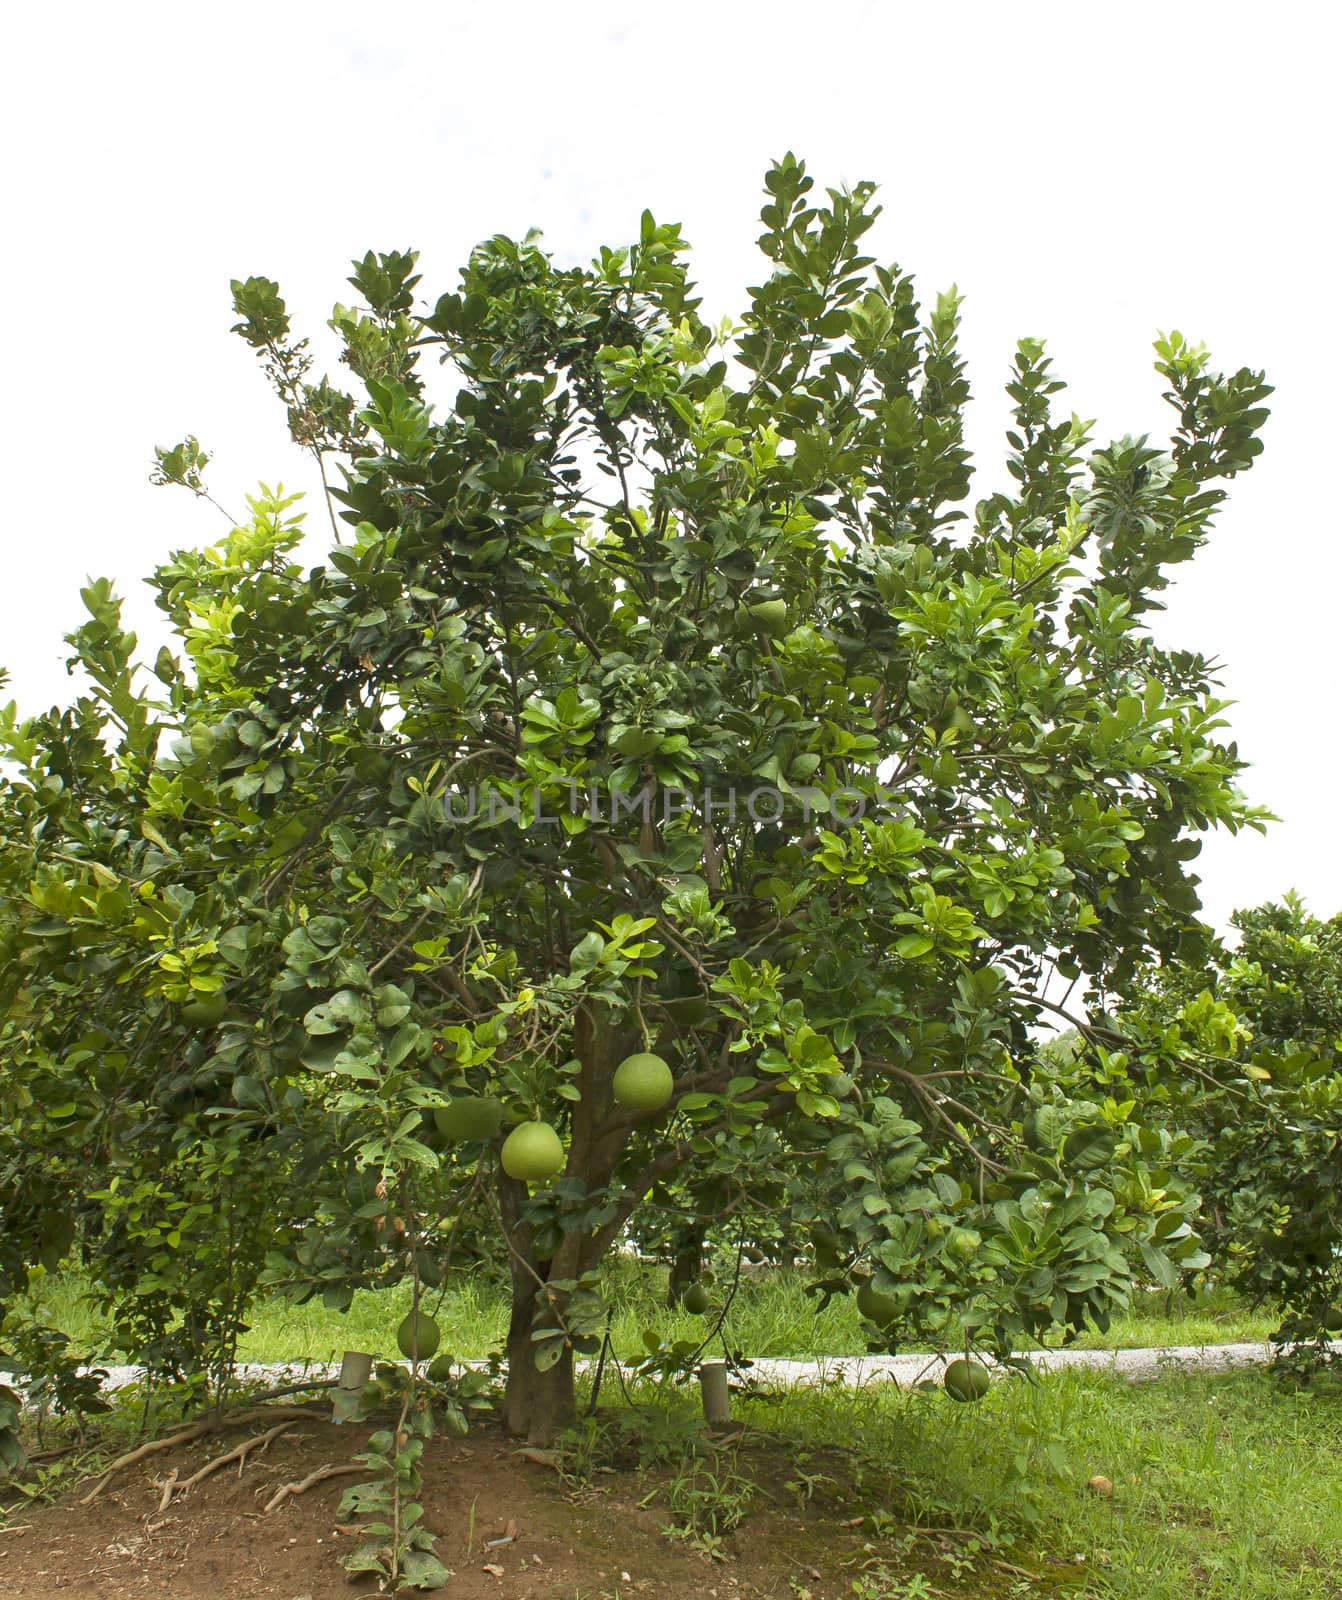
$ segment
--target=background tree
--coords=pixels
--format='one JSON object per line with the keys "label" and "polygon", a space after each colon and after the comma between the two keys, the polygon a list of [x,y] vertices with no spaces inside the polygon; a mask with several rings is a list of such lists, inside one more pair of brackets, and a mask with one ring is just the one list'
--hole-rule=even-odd
{"label": "background tree", "polygon": [[[880,1345],[917,1333],[996,1345],[1106,1317],[1124,1299],[1133,1255],[1198,1261],[1186,1223],[1194,1201],[1167,1170],[1172,1137],[1136,1127],[1130,1102],[1031,1089],[1031,1032],[1055,968],[1115,995],[1194,932],[1196,832],[1253,823],[1204,659],[1157,647],[1146,627],[1171,568],[1196,552],[1230,477],[1252,464],[1267,386],[1247,369],[1225,378],[1176,333],[1156,347],[1176,426],[1167,448],[1129,438],[1092,450],[1037,339],[1022,340],[1011,376],[1010,479],[971,510],[956,292],[921,308],[910,276],[863,253],[876,212],[871,184],[819,197],[791,155],[766,174],[765,275],[736,324],[702,320],[678,228],[644,215],[637,240],[583,267],[557,268],[534,237],[482,243],[454,289],[422,304],[414,254],[366,255],[333,319],[359,398],[314,375],[274,282],[235,282],[236,331],[258,352],[298,440],[322,461],[346,534],[305,572],[290,502],[267,492],[218,545],[173,556],[153,581],[178,643],[142,686],[110,591],[95,584],[74,647],[91,685],[70,711],[4,723],[3,1182],[52,1194],[93,1173],[89,1229],[105,1259],[176,1285],[172,1249],[223,1259],[218,1217],[152,1256],[145,1234],[188,1206],[204,1164],[245,1145],[253,1195],[281,1195],[266,1281],[342,1303],[356,1281],[452,1257],[455,1219],[486,1208],[511,1257],[508,1425],[542,1440],[572,1412],[573,1350],[595,1348],[604,1322],[595,1269],[641,1205],[721,1218],[780,1203],[834,1234],[832,1291],[856,1268],[889,1296],[871,1330]],[[616,1096],[615,1071],[633,1052],[670,1063],[673,1100],[644,1107]],[[507,1175],[500,1149],[528,1122],[559,1130],[562,1171],[534,1150]],[[5,1268],[12,1286],[41,1244],[42,1211],[7,1224]],[[159,453],[159,477],[202,491],[198,444]],[[247,1231],[227,1243],[239,1282],[254,1284],[262,1265]],[[459,1136],[435,1150],[424,1120],[436,1107]]]}
{"label": "background tree", "polygon": [[1253,1300],[1283,1309],[1282,1340],[1318,1340],[1342,1331],[1342,1200],[1342,919],[1316,919],[1294,893],[1281,902],[1235,913],[1236,946],[1214,945],[1204,963],[1177,963],[1156,969],[1119,1014],[1118,1023],[1143,1042],[1138,1089],[1151,1115],[1193,1131],[1201,1140],[1193,1171],[1206,1200],[1198,1227],[1219,1271]]}

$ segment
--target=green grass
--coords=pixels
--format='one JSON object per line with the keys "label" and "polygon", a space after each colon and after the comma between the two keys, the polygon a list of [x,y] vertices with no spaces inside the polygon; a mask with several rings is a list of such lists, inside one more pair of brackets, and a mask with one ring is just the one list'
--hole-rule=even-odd
{"label": "green grass", "polygon": [[[998,1383],[980,1405],[956,1406],[939,1393],[907,1394],[886,1385],[858,1391],[793,1391],[781,1405],[747,1401],[736,1406],[745,1418],[793,1440],[806,1470],[830,1470],[824,1448],[859,1443],[859,1479],[850,1515],[865,1514],[877,1554],[895,1577],[932,1569],[937,1585],[957,1595],[1090,1595],[1132,1600],[1328,1600],[1342,1592],[1342,1389],[1321,1382],[1303,1391],[1259,1371],[1212,1377],[1168,1375],[1158,1383],[1129,1386],[1094,1373],[1069,1371],[1042,1380]],[[989,1545],[964,1589],[947,1584],[936,1552],[968,1549],[975,1529]],[[1046,1587],[1008,1582],[1012,1565],[1040,1575]],[[1095,1474],[1113,1481],[1113,1499],[1100,1498],[1086,1487]]]}
{"label": "green grass", "polygon": [[[801,1484],[822,1509],[797,1536],[815,1541],[814,1558],[870,1581],[855,1600],[897,1600],[934,1593],[961,1600],[1072,1596],[1092,1600],[1335,1600],[1342,1595],[1342,1386],[1325,1376],[1300,1389],[1262,1370],[1207,1377],[1174,1371],[1154,1383],[1130,1386],[1098,1373],[1076,1370],[998,1382],[980,1405],[955,1405],[941,1391],[907,1392],[887,1383],[735,1397],[733,1415],[748,1424],[731,1471],[762,1470],[760,1503],[785,1504]],[[850,1303],[835,1303],[817,1317],[800,1275],[778,1274],[744,1283],[733,1313],[733,1342],[755,1354],[804,1355],[860,1350],[863,1341]],[[242,1350],[250,1359],[331,1359],[346,1347],[392,1353],[392,1331],[409,1297],[402,1289],[358,1296],[348,1315],[270,1302],[261,1307]],[[1112,1343],[1153,1344],[1264,1336],[1270,1326],[1224,1296],[1203,1296],[1183,1309],[1150,1295],[1142,1311],[1111,1330]],[[610,1268],[617,1352],[636,1354],[642,1327],[691,1335],[705,1332],[705,1320],[667,1313],[661,1303],[665,1275],[619,1261]],[[461,1356],[484,1354],[502,1333],[506,1307],[499,1287],[481,1276],[443,1296],[444,1347]],[[637,1412],[617,1411],[619,1388],[604,1389],[602,1415],[621,1417],[623,1433],[656,1431],[659,1413],[669,1420],[669,1437],[702,1449],[694,1394],[630,1384]],[[87,1345],[98,1338],[77,1275],[45,1278],[39,1295],[48,1315]],[[1087,1490],[1097,1473],[1113,1481],[1112,1499]],[[798,1544],[800,1568],[811,1552]]]}
{"label": "green grass", "polygon": [[[837,1297],[821,1312],[806,1291],[805,1273],[781,1271],[743,1278],[724,1331],[732,1347],[750,1356],[806,1359],[863,1353],[867,1345],[851,1297]],[[241,1359],[254,1362],[333,1361],[347,1348],[394,1354],[394,1331],[410,1302],[407,1284],[391,1290],[358,1292],[348,1313],[329,1311],[315,1301],[299,1307],[276,1297],[257,1303],[240,1347]],[[1272,1315],[1251,1312],[1224,1292],[1189,1300],[1181,1296],[1143,1295],[1133,1313],[1115,1321],[1106,1335],[1089,1333],[1076,1342],[1083,1349],[1265,1341],[1276,1324]],[[616,1354],[634,1359],[643,1353],[642,1331],[649,1328],[663,1337],[702,1338],[711,1326],[730,1278],[719,1274],[708,1319],[665,1308],[665,1270],[616,1259],[605,1268],[607,1297],[616,1307],[611,1333]],[[463,1359],[483,1357],[502,1339],[508,1317],[504,1288],[484,1273],[458,1278],[446,1292],[428,1291],[426,1298],[442,1328],[442,1347]],[[87,1280],[74,1271],[44,1277],[36,1296],[47,1320],[70,1335],[77,1348],[96,1353],[104,1342],[105,1328],[86,1301]]]}

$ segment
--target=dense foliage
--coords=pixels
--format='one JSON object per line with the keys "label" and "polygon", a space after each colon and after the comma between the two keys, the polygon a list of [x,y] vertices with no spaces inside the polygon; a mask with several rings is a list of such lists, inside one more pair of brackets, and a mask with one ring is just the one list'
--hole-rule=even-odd
{"label": "dense foliage", "polygon": [[1158,968],[1120,1014],[1121,1025],[1143,1044],[1140,1092],[1153,1115],[1199,1135],[1193,1173],[1205,1199],[1197,1227],[1220,1272],[1256,1302],[1283,1309],[1282,1340],[1320,1340],[1342,1331],[1342,1029],[1342,919],[1316,919],[1294,894],[1282,902],[1236,913],[1231,922],[1239,937],[1232,948],[1216,944],[1204,964],[1187,963]]}
{"label": "dense foliage", "polygon": [[[143,678],[108,584],[91,583],[73,645],[81,692],[68,708],[0,719],[0,1053],[0,1301],[79,1235],[128,1348],[161,1371],[225,1370],[238,1320],[259,1283],[346,1304],[354,1286],[412,1270],[421,1289],[456,1268],[473,1234],[504,1239],[514,1275],[507,1421],[543,1439],[572,1407],[572,1353],[598,1344],[604,1317],[594,1269],[641,1209],[684,1228],[783,1207],[814,1230],[829,1292],[863,1273],[878,1346],[918,1333],[1005,1347],[1057,1325],[1104,1324],[1137,1263],[1198,1263],[1178,1133],[1139,1125],[1131,1099],[1031,1084],[1032,1037],[1055,971],[1121,997],[1148,963],[1195,941],[1197,832],[1253,824],[1206,660],[1157,645],[1147,626],[1171,571],[1203,543],[1226,480],[1253,463],[1267,386],[1247,369],[1223,378],[1177,333],[1156,347],[1175,426],[1167,446],[1132,437],[1093,447],[1037,339],[1021,340],[1010,379],[1009,487],[971,504],[957,294],[920,306],[911,276],[862,253],[876,213],[870,184],[820,197],[791,156],[768,173],[761,243],[767,275],[736,324],[702,320],[678,228],[644,215],[637,240],[582,267],[558,268],[536,239],[491,238],[472,253],[457,288],[422,301],[414,254],[366,255],[333,319],[358,396],[314,375],[275,284],[258,276],[232,285],[238,325],[329,481],[336,543],[307,569],[292,501],[266,491],[218,544],[173,555],[152,580],[175,641]],[[561,1134],[563,1172],[529,1184],[500,1165],[500,1146],[529,1120]],[[639,1109],[614,1098],[615,1068],[633,1052],[659,1054],[675,1075],[672,1103]],[[432,1113],[465,1094],[501,1101],[497,1133],[445,1138]],[[194,440],[159,454],[158,476],[203,493],[204,455]]]}

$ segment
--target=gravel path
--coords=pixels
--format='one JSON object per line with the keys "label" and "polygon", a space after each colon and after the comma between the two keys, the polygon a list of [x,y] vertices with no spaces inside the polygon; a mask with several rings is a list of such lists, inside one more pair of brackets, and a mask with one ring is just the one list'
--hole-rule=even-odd
{"label": "gravel path", "polygon": [[[1102,1351],[1086,1350],[1051,1350],[1033,1355],[1034,1365],[1043,1372],[1077,1367],[1105,1373],[1132,1383],[1154,1380],[1171,1369],[1211,1373],[1264,1364],[1271,1359],[1274,1349],[1265,1342]],[[803,1360],[761,1358],[749,1369],[753,1376],[774,1384],[790,1385],[835,1382],[851,1385],[892,1380],[905,1388],[925,1378],[939,1379],[946,1358],[925,1353],[890,1356],[851,1356]],[[334,1379],[339,1368],[325,1364],[241,1364],[236,1371],[240,1382],[272,1387],[316,1377]],[[141,1369],[121,1365],[108,1369],[107,1387],[114,1389],[129,1385],[141,1376]],[[1342,1341],[1332,1341],[1331,1349],[1342,1354]]]}
{"label": "gravel path", "polygon": [[[1033,1354],[1034,1367],[1042,1371],[1082,1368],[1109,1374],[1133,1383],[1154,1380],[1170,1369],[1212,1373],[1267,1363],[1274,1351],[1266,1342],[1103,1351],[1087,1350],[1051,1350]],[[906,1387],[926,1378],[939,1378],[947,1358],[938,1355],[911,1354],[891,1356],[837,1357],[815,1362],[763,1358],[751,1369],[762,1377],[788,1384],[839,1380],[852,1385],[888,1379]]]}

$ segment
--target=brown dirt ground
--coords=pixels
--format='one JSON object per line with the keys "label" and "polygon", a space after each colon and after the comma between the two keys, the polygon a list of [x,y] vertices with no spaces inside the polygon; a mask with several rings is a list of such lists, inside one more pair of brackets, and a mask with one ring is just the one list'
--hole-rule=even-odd
{"label": "brown dirt ground", "polygon": [[[851,1596],[854,1577],[887,1557],[865,1541],[861,1526],[844,1526],[858,1510],[838,1487],[807,1505],[784,1489],[791,1465],[782,1447],[746,1436],[736,1465],[761,1486],[744,1524],[722,1540],[723,1560],[713,1560],[664,1533],[667,1510],[657,1491],[666,1474],[599,1470],[585,1486],[570,1487],[552,1468],[530,1462],[500,1432],[486,1429],[467,1437],[430,1440],[423,1457],[425,1524],[439,1535],[438,1556],[456,1574],[444,1594],[454,1600],[766,1600],[832,1600]],[[261,1509],[277,1487],[328,1463],[348,1463],[369,1430],[307,1418],[244,1465],[226,1467],[157,1515],[163,1476],[174,1467],[182,1479],[202,1463],[263,1429],[254,1422],[155,1456],[117,1474],[89,1508],[75,1504],[87,1481],[54,1505],[11,1504],[0,1520],[1,1600],[104,1600],[166,1594],[177,1600],[343,1600],[376,1592],[368,1579],[348,1580],[338,1558],[356,1543],[356,1530],[340,1527],[336,1507],[353,1477],[325,1482],[266,1516]],[[489,1549],[486,1541],[504,1536],[512,1524],[515,1540]]]}

